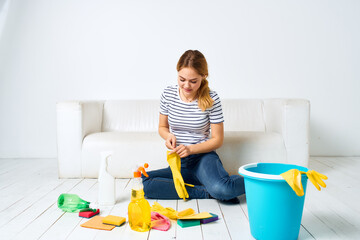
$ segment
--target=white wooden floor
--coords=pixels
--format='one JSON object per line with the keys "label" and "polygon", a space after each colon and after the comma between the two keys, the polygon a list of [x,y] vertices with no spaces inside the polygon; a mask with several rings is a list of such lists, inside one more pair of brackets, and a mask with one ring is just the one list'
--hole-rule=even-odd
{"label": "white wooden floor", "polygon": [[[192,200],[185,202],[181,200],[157,200],[162,206],[182,210],[190,207],[199,212],[208,211],[219,215],[219,221],[191,228],[181,228],[173,220],[171,230],[164,232],[155,230],[145,233],[132,232],[128,224],[118,227],[111,231],[94,230],[80,227],[87,219],[80,218],[76,213],[65,213],[58,209],[56,204],[57,198],[61,193],[76,193],[86,200],[95,202],[97,198],[97,179],[57,179],[57,159],[0,159],[0,239],[121,239],[175,239],[179,240],[184,239],[251,239],[245,198],[240,198],[240,204],[232,205],[227,205],[214,200]],[[326,182],[328,187],[319,192],[309,182],[299,239],[360,239],[360,175],[360,158],[323,158],[317,157],[310,160],[310,168],[325,174],[330,178]],[[113,208],[101,209],[101,215],[105,216],[109,214],[127,217],[127,207],[130,197],[129,187],[132,185],[129,179],[118,179],[116,183],[118,202]],[[154,201],[149,201],[151,205]]]}

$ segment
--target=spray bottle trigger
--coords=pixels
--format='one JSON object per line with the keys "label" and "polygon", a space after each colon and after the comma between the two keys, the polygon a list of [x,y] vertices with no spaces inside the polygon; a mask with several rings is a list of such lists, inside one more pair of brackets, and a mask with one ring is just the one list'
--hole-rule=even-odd
{"label": "spray bottle trigger", "polygon": [[145,168],[149,168],[147,167],[149,166],[147,162],[146,164],[145,162],[144,167],[140,166],[137,171],[140,172],[142,172],[143,175],[147,177],[148,177],[150,176],[146,173]]}

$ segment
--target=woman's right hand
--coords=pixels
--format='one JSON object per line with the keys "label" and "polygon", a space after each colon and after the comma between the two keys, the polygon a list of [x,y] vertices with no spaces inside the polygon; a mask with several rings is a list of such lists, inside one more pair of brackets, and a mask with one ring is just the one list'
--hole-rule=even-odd
{"label": "woman's right hand", "polygon": [[171,133],[169,133],[167,138],[165,144],[167,148],[172,150],[175,149],[176,145],[176,137]]}

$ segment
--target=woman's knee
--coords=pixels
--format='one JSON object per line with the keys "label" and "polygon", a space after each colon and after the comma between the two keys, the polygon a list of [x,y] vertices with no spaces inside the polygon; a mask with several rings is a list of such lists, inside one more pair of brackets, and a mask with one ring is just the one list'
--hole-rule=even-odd
{"label": "woman's knee", "polygon": [[152,187],[153,179],[148,177],[146,178],[142,178],[143,188],[144,193],[145,197],[150,198],[154,198],[154,187]]}
{"label": "woman's knee", "polygon": [[219,183],[214,183],[216,184],[212,184],[206,188],[209,193],[213,198],[221,200],[227,200],[231,199],[235,197],[233,191],[228,188],[223,184]]}

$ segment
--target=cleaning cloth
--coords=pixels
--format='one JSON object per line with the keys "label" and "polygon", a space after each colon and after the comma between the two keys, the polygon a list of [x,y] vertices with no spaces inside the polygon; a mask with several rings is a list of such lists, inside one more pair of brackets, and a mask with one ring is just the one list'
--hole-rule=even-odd
{"label": "cleaning cloth", "polygon": [[209,218],[213,216],[210,213],[206,212],[204,212],[196,214],[194,210],[190,208],[184,210],[180,212],[168,207],[166,209],[157,202],[155,202],[151,208],[152,213],[153,212],[157,212],[174,220],[179,219],[188,219],[186,220],[193,219],[200,219]]}
{"label": "cleaning cloth", "polygon": [[109,215],[107,216],[102,219],[102,223],[116,226],[121,226],[126,220],[126,218],[118,216]]}
{"label": "cleaning cloth", "polygon": [[103,224],[102,221],[104,217],[99,216],[95,216],[88,221],[80,225],[81,227],[97,229],[102,230],[107,230],[109,231],[116,227],[112,225]]}
{"label": "cleaning cloth", "polygon": [[301,181],[301,174],[306,174],[308,178],[319,191],[321,190],[320,187],[321,186],[325,188],[326,186],[322,179],[326,180],[328,177],[313,170],[308,170],[307,172],[301,171],[297,169],[292,169],[280,174],[294,191],[298,196],[303,196],[304,192],[303,187]]}
{"label": "cleaning cloth", "polygon": [[201,213],[189,215],[181,217],[178,219],[184,220],[188,220],[192,219],[192,220],[196,219],[200,220],[201,219],[210,218],[213,216],[210,213],[206,212],[201,212]]}
{"label": "cleaning cloth", "polygon": [[179,197],[183,199],[184,200],[189,197],[187,190],[186,191],[185,185],[187,185],[193,187],[195,186],[190,184],[185,184],[183,178],[181,174],[181,161],[180,156],[176,153],[169,153],[172,151],[167,151],[167,161],[171,169],[173,177],[173,179],[176,191]]}
{"label": "cleaning cloth", "polygon": [[165,208],[162,206],[157,202],[156,202],[152,205],[151,210],[152,212],[156,212],[161,214],[173,220],[175,220],[181,217],[182,217],[194,214],[195,212],[193,209],[189,208],[179,212],[169,207]]}
{"label": "cleaning cloth", "polygon": [[171,225],[170,219],[166,217],[159,213],[155,212],[151,212],[151,228],[154,229],[162,231],[168,231]]}

